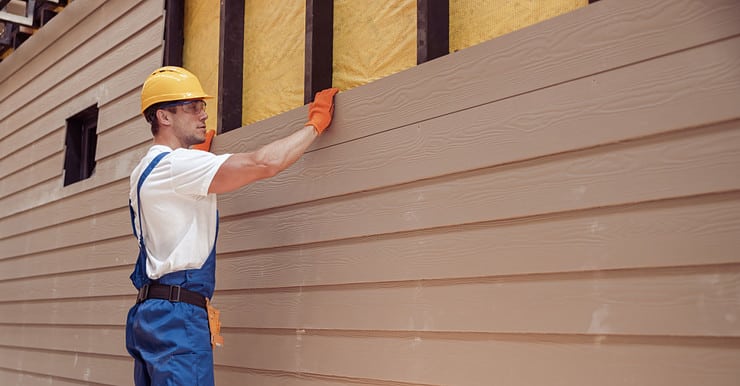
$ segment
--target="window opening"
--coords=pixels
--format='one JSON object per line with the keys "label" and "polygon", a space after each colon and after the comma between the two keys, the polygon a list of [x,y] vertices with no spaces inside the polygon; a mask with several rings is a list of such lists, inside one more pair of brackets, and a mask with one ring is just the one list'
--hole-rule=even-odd
{"label": "window opening", "polygon": [[97,141],[97,134],[96,134],[98,115],[98,108],[96,104],[67,119],[66,143],[64,172],[64,186],[66,186],[91,177],[95,168],[95,157]]}

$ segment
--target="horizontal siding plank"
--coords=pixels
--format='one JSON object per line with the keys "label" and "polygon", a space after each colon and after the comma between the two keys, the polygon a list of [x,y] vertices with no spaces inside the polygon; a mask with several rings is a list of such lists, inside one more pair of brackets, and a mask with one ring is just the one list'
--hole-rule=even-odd
{"label": "horizontal siding plank", "polygon": [[[109,184],[119,182],[124,179],[127,185],[131,172],[149,148],[149,144],[133,148],[129,151],[119,154],[115,157],[104,159],[97,163],[92,177],[88,179],[63,187],[62,181],[53,180],[28,188],[20,194],[16,194],[0,199],[0,218],[9,217],[44,205],[59,204],[66,208],[65,211],[79,209],[78,205],[65,206],[65,201],[84,192],[90,191]],[[110,197],[119,197],[118,208],[127,209],[128,194],[123,195]],[[77,219],[83,216],[76,216]]]}
{"label": "horizontal siding plank", "polygon": [[[109,13],[115,13],[115,9],[124,7],[128,8],[128,4],[122,1],[108,3],[94,0],[81,0],[73,5],[65,7],[66,12],[58,15],[54,23],[46,24],[43,29],[34,32],[35,38],[29,39],[9,56],[0,63],[0,103],[14,91],[34,77],[48,68],[50,63],[54,63],[67,53],[75,48],[75,43],[79,42],[82,36],[88,36],[107,25],[107,14],[103,12],[94,12],[102,6]],[[36,59],[41,52],[48,62]],[[13,82],[5,81],[12,76]],[[106,16],[105,20],[101,19],[102,15]],[[61,39],[62,35],[68,39]],[[55,55],[50,54],[55,50]]]}
{"label": "horizontal siding plank", "polygon": [[360,107],[346,114],[338,107],[335,123],[338,127],[352,127],[350,130],[332,132],[332,140],[341,142],[353,138],[407,125],[438,116],[591,75],[736,35],[740,32],[740,4],[733,0],[686,0],[665,2],[630,0],[588,6],[539,23],[533,28],[526,28],[451,54],[366,85],[359,93],[347,92],[344,103]]}
{"label": "horizontal siding plank", "polygon": [[[594,4],[580,9],[434,60],[337,95],[337,107],[333,124],[336,130],[330,130],[316,143],[315,147],[329,146],[430,119],[475,106],[486,104],[625,66],[737,35],[740,31],[738,20],[740,5],[736,0],[690,0],[651,2],[636,0],[623,0]],[[265,144],[290,133],[305,122],[305,107],[249,126],[248,130],[235,130],[223,135],[223,142],[217,138],[214,142],[216,152],[232,152],[243,148],[245,141],[253,146]],[[354,106],[351,111],[340,106]]]}
{"label": "horizontal siding plank", "polygon": [[[734,194],[719,200],[715,196],[615,208],[501,223],[485,223],[337,242],[288,248],[259,250],[252,253],[233,256],[218,255],[218,290],[223,291],[266,288],[323,286],[327,285],[534,274],[644,268],[665,268],[695,265],[700,255],[702,264],[711,265],[740,263],[740,256],[727,252],[740,249],[740,195]],[[129,276],[137,255],[136,243],[132,236],[77,248],[58,250],[16,259],[0,260],[0,292],[0,301],[123,295],[132,293]],[[107,269],[90,272],[91,268]]]}
{"label": "horizontal siding plank", "polygon": [[20,192],[29,187],[37,184],[57,177],[61,180],[64,174],[65,158],[64,151],[60,151],[44,159],[39,160],[17,172],[11,175],[0,178],[0,198],[16,193]]}
{"label": "horizontal siding plank", "polygon": [[[114,61],[124,62],[134,54],[141,51],[142,45],[135,41],[148,38],[161,45],[162,17],[162,3],[148,1],[128,1],[122,2],[129,9],[123,14],[115,15],[107,14],[109,19],[105,28],[87,36],[79,37],[76,49],[67,50],[64,57],[53,65],[54,71],[44,71],[39,73],[22,87],[14,91],[11,96],[2,102],[7,108],[0,112],[0,120],[6,124],[0,126],[0,133],[7,129],[21,127],[28,123],[30,117],[34,116],[33,111],[45,111],[77,93],[77,91],[92,87],[107,75],[94,67],[102,66],[116,68],[119,64]],[[160,30],[160,34],[157,39],[147,33],[148,29]],[[36,60],[39,64],[44,65],[43,60]],[[56,53],[52,53],[47,57],[52,57]],[[46,108],[38,108],[38,104]],[[48,56],[44,54],[40,59]],[[50,67],[48,62],[45,67]]]}
{"label": "horizontal siding plank", "polygon": [[[729,120],[740,118],[736,102],[740,98],[740,55],[733,54],[740,51],[739,37],[585,78],[385,132],[309,153],[293,167],[271,179],[220,197],[220,209],[223,216],[260,210],[403,183],[457,172],[529,159]],[[329,131],[357,133],[354,121],[344,126],[335,124]],[[343,104],[338,101],[336,112],[341,115]],[[353,104],[350,112],[360,109]]]}
{"label": "horizontal siding plank", "polygon": [[0,248],[7,247],[6,251],[0,252],[0,259],[47,251],[119,237],[132,232],[129,212],[119,211],[108,212],[79,220],[46,228],[33,232],[0,240]]}
{"label": "horizontal siding plank", "polygon": [[[71,195],[62,200],[56,200],[46,205],[39,206],[23,212],[0,218],[0,227],[3,231],[0,239],[46,227],[63,224],[67,222],[120,208],[128,205],[129,180],[127,179]],[[55,181],[56,185],[61,185],[61,181]],[[42,188],[47,187],[45,183]],[[20,200],[23,197],[17,196]]]}
{"label": "horizontal siding plank", "polygon": [[[129,277],[133,269],[133,261],[130,266],[126,266],[106,269],[100,269],[93,272],[89,271],[62,273],[51,276],[32,277],[9,281],[0,281],[0,289],[5,289],[10,292],[0,295],[0,302],[7,301],[57,299],[75,297],[124,295],[135,293],[134,289]],[[132,244],[136,242],[131,239]]]}
{"label": "horizontal siding plank", "polygon": [[[580,120],[594,123],[589,129],[605,127],[601,141],[619,141],[629,137],[618,133],[634,133],[630,136],[654,133],[644,122],[653,122],[660,117],[672,117],[676,114],[665,114],[662,109],[658,115],[654,115],[640,106],[635,104],[631,115],[621,111],[573,117],[575,121],[565,121],[559,124],[557,119],[543,122],[548,124],[541,127],[551,127],[550,131],[546,130],[538,130],[539,137],[530,134],[528,143],[512,141],[511,133],[505,131],[488,129],[482,132],[481,136],[469,135],[462,136],[449,134],[445,137],[438,140],[423,141],[420,146],[418,141],[406,144],[413,136],[409,136],[407,131],[416,129],[411,127],[385,134],[370,142],[358,141],[327,149],[308,155],[299,161],[300,165],[290,169],[267,183],[257,183],[246,189],[231,195],[225,195],[220,199],[222,214],[261,209],[268,205],[263,197],[275,197],[275,203],[270,205],[284,205],[300,199],[305,200],[320,198],[330,194],[340,194],[349,190],[367,189],[369,184],[354,181],[369,181],[375,184],[388,178],[383,169],[378,167],[377,154],[372,154],[361,170],[359,165],[355,169],[346,167],[348,158],[358,162],[363,162],[363,158],[358,159],[357,154],[365,154],[366,150],[358,152],[356,148],[368,145],[372,148],[384,149],[385,162],[392,162],[387,166],[405,171],[404,179],[428,178],[429,174],[426,170],[435,170],[429,164],[439,167],[440,160],[445,159],[437,154],[455,157],[458,162],[444,163],[460,169],[459,163],[480,165],[495,162],[505,162],[514,155],[521,158],[520,154],[529,152],[533,156],[544,153],[571,150],[576,147],[570,143],[571,139],[574,144],[577,138],[591,138],[572,131],[573,123]],[[712,92],[708,91],[708,95],[685,93],[666,99],[665,109],[677,111],[696,111],[685,107],[709,100],[720,101],[709,108],[699,110],[698,114],[708,114],[697,118],[695,113],[690,115],[695,117],[687,122],[692,125],[727,117],[728,112],[735,113],[736,109],[723,107],[722,101],[733,101],[733,97],[725,98],[726,92],[737,93],[737,89],[732,86],[737,84],[737,80],[723,78],[723,74],[733,74],[730,72],[715,71],[705,72],[678,70],[673,66],[665,71],[663,62],[651,66],[663,72],[661,76],[651,73],[654,78],[661,80],[670,79],[684,89],[691,89],[702,82],[702,89],[707,91],[711,87],[718,87]],[[494,161],[477,161],[462,161],[470,158],[466,147],[476,143],[482,146],[507,146],[502,151],[494,152],[486,151],[478,154],[504,154],[485,157],[494,157]],[[452,121],[441,118],[439,124],[424,124],[424,133],[428,132],[431,139],[448,131]],[[501,112],[512,111],[511,106],[505,105],[484,116],[475,124],[479,125],[487,120],[494,121],[506,118],[501,116]],[[586,94],[590,99],[613,95],[617,86],[625,87],[613,79],[610,84],[603,84],[603,91],[600,95]],[[375,168],[375,175],[382,174],[386,177],[358,179],[348,178],[346,170],[369,173]],[[534,100],[524,100],[520,102],[539,104],[546,99],[545,95],[563,96],[560,92],[544,94]],[[417,151],[410,154],[420,157],[413,165],[409,165],[409,146],[416,146]],[[508,116],[510,123],[505,126],[512,127],[522,126],[519,122],[524,118]],[[678,122],[685,122],[677,120],[667,122],[658,130],[669,130]],[[296,185],[295,180],[310,186],[285,189],[289,184]],[[243,148],[251,138],[238,141],[235,146]],[[22,199],[37,202],[32,191]],[[29,205],[12,204],[6,208],[23,208]],[[647,68],[640,67],[632,70],[636,73],[643,73]],[[587,82],[581,82],[579,89],[588,88]],[[126,172],[112,178],[125,176],[130,168],[123,168]],[[660,95],[669,95],[673,86]],[[700,73],[710,74],[710,77],[695,75]],[[528,146],[532,143],[543,144],[537,147]],[[664,88],[672,82],[661,82]],[[303,192],[300,198],[292,192]],[[605,120],[602,114],[608,114],[610,118]],[[323,172],[330,167],[333,173]],[[321,181],[321,184],[312,184],[311,181]],[[455,116],[449,119],[459,120],[460,116]],[[610,100],[597,100],[604,104]],[[311,178],[301,178],[300,173]],[[681,79],[692,82],[684,84]],[[593,145],[593,141],[582,146]],[[326,177],[335,173],[337,177]],[[552,116],[552,109],[546,116]],[[570,138],[564,144],[563,138]],[[334,183],[338,178],[342,183]],[[650,87],[659,87],[655,83]],[[643,89],[639,90],[644,97]],[[296,121],[295,128],[300,124]],[[625,121],[630,118],[633,122]],[[683,59],[680,63],[687,63]],[[466,154],[462,158],[459,154]],[[392,180],[384,184],[391,184]],[[705,62],[699,59],[699,63]],[[583,130],[582,124],[579,130]]]}
{"label": "horizontal siding plank", "polygon": [[0,303],[0,324],[38,324],[73,325],[121,326],[125,324],[126,316],[130,308],[134,305],[136,298],[136,293],[132,288],[131,295],[108,298],[94,298],[90,297],[79,299],[58,299],[45,301]]}
{"label": "horizontal siding plank", "polygon": [[96,158],[99,160],[109,157],[114,157],[119,153],[138,145],[145,144],[151,146],[153,142],[149,124],[139,115],[131,117],[126,121],[110,129],[99,135],[98,140],[98,146],[96,154]]}
{"label": "horizontal siding plank", "polygon": [[135,83],[133,88],[124,94],[100,107],[97,132],[100,137],[109,130],[118,126],[135,117],[140,118],[140,124],[148,134],[148,125],[140,113],[141,101],[141,85]]}
{"label": "horizontal siding plank", "polygon": [[[732,265],[632,271],[601,271],[577,273],[398,282],[322,287],[302,287],[274,290],[217,292],[213,302],[221,309],[224,326],[233,328],[404,331],[533,334],[639,335],[740,337],[740,301],[740,265]],[[135,292],[122,273],[116,280],[101,274],[99,279],[88,278],[80,284],[92,283],[99,291],[88,289],[84,298],[0,302],[1,323],[122,325],[127,309],[134,304]],[[129,287],[129,295],[102,297],[106,293],[100,282],[107,279],[118,281],[118,293]],[[60,279],[60,288],[69,282]]]}
{"label": "horizontal siding plank", "polygon": [[740,195],[736,193],[724,197],[712,196],[603,209],[519,220],[462,225],[398,234],[364,237],[343,241],[258,250],[245,253],[219,254],[218,289],[229,290],[434,279],[620,269],[686,266],[695,265],[699,257],[702,264],[740,263],[740,254],[727,252],[740,250]]}
{"label": "horizontal siding plank", "polygon": [[72,273],[79,271],[88,271],[88,274],[95,274],[90,270],[109,268],[124,265],[132,269],[138,255],[137,243],[133,236],[106,240],[68,248],[58,249],[21,257],[0,260],[0,281],[55,274]]}
{"label": "horizontal siding plank", "polygon": [[43,375],[4,369],[0,368],[0,384],[5,385],[41,386],[47,386],[51,385],[56,386],[75,386],[90,385],[90,383],[82,381],[76,381],[64,379],[48,375]]}
{"label": "horizontal siding plank", "polygon": [[[734,125],[722,125],[596,148],[579,152],[416,182],[398,187],[353,195],[339,199],[262,212],[248,217],[226,217],[222,223],[218,246],[220,253],[233,252],[455,225],[532,216],[544,214],[737,190],[740,186],[740,176],[737,172],[740,156],[740,131],[735,120]],[[130,219],[126,210],[119,210],[0,240],[0,259],[127,235],[130,231]]]}
{"label": "horizontal siding plank", "polygon": [[417,281],[322,288],[301,287],[271,291],[267,290],[217,294],[214,298],[215,304],[222,309],[224,326],[262,328],[413,331],[448,331],[502,333],[536,333],[620,335],[740,336],[740,265],[676,269],[629,272],[596,272],[496,278],[452,279],[431,282]]}
{"label": "horizontal siding plank", "polygon": [[422,334],[408,333],[398,337],[374,337],[361,334],[338,336],[316,335],[300,330],[277,334],[246,332],[225,334],[226,345],[216,352],[216,363],[229,366],[300,373],[317,374],[378,380],[375,384],[393,381],[436,385],[487,386],[493,383],[512,386],[549,385],[553,386],[592,385],[615,386],[638,385],[696,385],[735,386],[740,375],[740,344],[735,340],[686,340],[675,338],[644,340],[640,338],[531,336],[485,337],[478,339],[431,338]]}
{"label": "horizontal siding plank", "polygon": [[66,129],[63,125],[29,145],[18,149],[7,155],[0,164],[0,179],[16,172],[31,164],[28,160],[37,160],[64,150]]}
{"label": "horizontal siding plank", "polygon": [[[63,81],[59,82],[57,87],[38,97],[11,116],[3,120],[1,124],[14,129],[13,133],[0,140],[0,150],[7,151],[29,144],[46,133],[42,126],[42,130],[33,129],[39,127],[36,111],[49,111],[47,119],[55,119],[51,127],[56,127],[67,118],[96,103],[101,104],[117,97],[120,90],[129,91],[131,82],[124,86],[117,83],[115,79],[126,73],[140,74],[141,70],[129,68],[143,63],[147,63],[147,70],[152,71],[146,59],[153,52],[160,52],[156,49],[161,47],[162,23],[152,23],[106,55],[84,67]],[[71,107],[84,103],[87,98],[81,98],[79,94],[85,92],[96,98],[69,112]],[[142,80],[144,75],[138,75],[137,82]],[[69,99],[74,94],[75,98]]]}
{"label": "horizontal siding plank", "polygon": [[223,366],[215,365],[215,383],[218,385],[249,385],[272,386],[326,386],[369,385],[396,386],[418,386],[417,384],[413,384],[389,381],[381,383],[375,382],[371,380],[342,377],[336,377],[302,373],[292,373],[281,371],[274,371],[239,368],[228,366]]}
{"label": "horizontal siding plank", "polygon": [[125,331],[123,326],[113,327],[77,326],[31,325],[2,325],[0,329],[0,347],[9,347],[57,351],[124,356],[128,355],[125,346]]}
{"label": "horizontal siding plank", "polygon": [[328,200],[223,219],[220,229],[218,246],[221,253],[300,244],[496,220],[501,220],[553,213],[736,190],[740,187],[740,174],[736,171],[740,160],[740,132],[735,121],[735,128],[713,127],[614,145],[493,168],[486,169]]}
{"label": "horizontal siding plank", "polygon": [[120,380],[131,380],[133,372],[133,362],[130,357],[118,357],[87,355],[78,353],[56,352],[14,348],[0,347],[0,368],[14,368],[24,372],[33,373],[39,375],[46,375],[94,383],[115,384],[122,384]]}
{"label": "horizontal siding plank", "polygon": [[[692,204],[661,203],[614,209],[506,223],[477,224],[451,229],[439,229],[392,237],[364,238],[347,242],[273,250],[263,250],[236,257],[219,257],[219,290],[225,290],[393,281],[492,276],[634,268],[669,267],[695,264],[698,255],[704,264],[739,263],[738,256],[726,252],[740,248],[740,208],[736,194],[729,199],[721,200],[704,198],[684,200]],[[1,299],[39,299],[127,294],[131,292],[128,276],[137,254],[134,238],[122,238],[68,250],[53,251],[23,258],[0,261],[1,279],[24,278],[21,282],[0,282]],[[117,266],[122,268],[93,274],[76,270]],[[26,278],[53,273],[61,274],[53,277]]]}

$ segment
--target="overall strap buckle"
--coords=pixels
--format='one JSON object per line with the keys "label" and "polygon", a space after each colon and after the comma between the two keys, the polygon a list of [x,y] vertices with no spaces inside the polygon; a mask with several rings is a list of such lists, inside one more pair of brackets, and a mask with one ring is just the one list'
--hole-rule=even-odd
{"label": "overall strap buckle", "polygon": [[139,290],[136,301],[137,304],[142,302],[148,299],[150,284],[144,284]]}
{"label": "overall strap buckle", "polygon": [[169,297],[169,301],[174,302],[180,302],[181,288],[181,287],[173,285],[171,287],[170,285]]}

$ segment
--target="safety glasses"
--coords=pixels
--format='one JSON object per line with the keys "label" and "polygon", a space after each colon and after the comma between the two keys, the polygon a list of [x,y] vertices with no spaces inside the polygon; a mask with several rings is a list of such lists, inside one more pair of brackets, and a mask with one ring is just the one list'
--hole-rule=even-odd
{"label": "safety glasses", "polygon": [[178,101],[163,103],[159,108],[167,108],[171,107],[182,106],[183,111],[190,114],[199,114],[205,111],[207,105],[205,101],[201,100],[186,100],[182,101]]}

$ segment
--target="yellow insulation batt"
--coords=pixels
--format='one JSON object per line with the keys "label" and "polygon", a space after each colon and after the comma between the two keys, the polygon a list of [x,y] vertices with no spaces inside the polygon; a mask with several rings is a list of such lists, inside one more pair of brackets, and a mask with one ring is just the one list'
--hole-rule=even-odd
{"label": "yellow insulation batt", "polygon": [[[185,4],[184,27],[183,66],[198,77],[205,92],[214,97],[218,96],[219,43],[220,0],[186,0]],[[208,100],[207,111],[209,117],[206,124],[209,129],[216,129],[217,123],[216,117],[217,113],[217,99]]]}
{"label": "yellow insulation batt", "polygon": [[450,53],[482,42],[576,9],[588,5],[588,0],[450,0]]}
{"label": "yellow insulation batt", "polygon": [[333,86],[346,90],[398,72],[416,65],[417,12],[416,0],[334,0]]}
{"label": "yellow insulation batt", "polygon": [[305,1],[288,1],[246,0],[245,5],[244,60],[244,79],[242,123],[246,125],[293,109],[303,105],[305,53]]}

